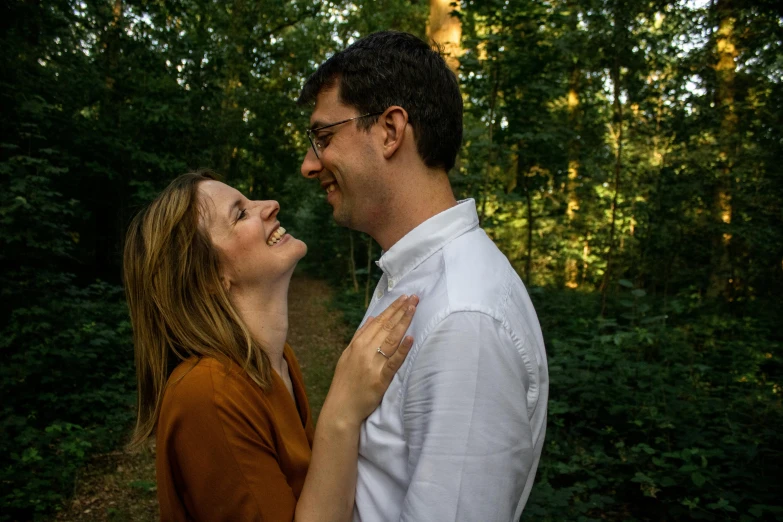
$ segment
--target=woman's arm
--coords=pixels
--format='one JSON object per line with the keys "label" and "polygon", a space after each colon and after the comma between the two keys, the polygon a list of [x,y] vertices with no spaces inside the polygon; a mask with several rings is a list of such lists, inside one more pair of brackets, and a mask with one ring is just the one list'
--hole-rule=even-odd
{"label": "woman's arm", "polygon": [[[372,318],[358,331],[338,362],[333,380],[319,418],[315,434],[311,461],[304,487],[296,507],[296,522],[341,522],[351,519],[357,475],[359,433],[362,422],[376,408],[412,346],[412,337],[403,338],[413,317],[418,298],[402,296],[376,318]],[[378,353],[378,347],[385,355]]]}

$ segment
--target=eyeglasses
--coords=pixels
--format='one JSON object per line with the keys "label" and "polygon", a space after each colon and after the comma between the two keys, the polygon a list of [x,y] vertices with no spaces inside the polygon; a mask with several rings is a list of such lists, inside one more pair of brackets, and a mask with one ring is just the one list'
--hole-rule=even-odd
{"label": "eyeglasses", "polygon": [[340,121],[338,122],[326,125],[313,129],[307,129],[306,134],[311,144],[313,150],[317,158],[320,159],[319,151],[322,151],[328,144],[328,140],[325,138],[320,138],[316,133],[322,130],[346,123],[361,118],[383,114],[383,111],[380,112],[370,113]]}

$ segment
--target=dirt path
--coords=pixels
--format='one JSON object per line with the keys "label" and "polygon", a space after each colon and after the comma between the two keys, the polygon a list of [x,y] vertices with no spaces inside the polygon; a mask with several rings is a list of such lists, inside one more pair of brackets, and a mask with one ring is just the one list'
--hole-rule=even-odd
{"label": "dirt path", "polygon": [[[150,449],[134,454],[121,451],[95,457],[78,477],[72,502],[52,519],[58,521],[80,521],[145,522],[158,520],[155,477],[154,449]],[[326,283],[298,274],[292,281],[289,296],[290,323],[289,342],[294,348],[303,371],[314,420],[316,419],[328,389],[334,366],[350,333],[339,313],[329,309],[331,290]]]}

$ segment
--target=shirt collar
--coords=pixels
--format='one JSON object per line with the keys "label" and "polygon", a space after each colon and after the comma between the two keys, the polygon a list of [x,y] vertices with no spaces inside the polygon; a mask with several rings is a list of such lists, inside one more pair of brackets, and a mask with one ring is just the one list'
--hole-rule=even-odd
{"label": "shirt collar", "polygon": [[428,219],[406,234],[387,251],[383,253],[380,259],[376,263],[391,280],[396,282],[432,255],[456,238],[477,227],[479,223],[474,199],[467,199],[458,202],[458,204]]}

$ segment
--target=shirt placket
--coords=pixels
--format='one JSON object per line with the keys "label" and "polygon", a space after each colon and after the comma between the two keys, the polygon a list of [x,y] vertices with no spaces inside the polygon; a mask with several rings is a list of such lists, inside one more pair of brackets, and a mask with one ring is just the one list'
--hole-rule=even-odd
{"label": "shirt placket", "polygon": [[394,277],[387,272],[382,260],[379,260],[374,263],[382,270],[382,275],[377,285],[370,304],[369,309],[371,309],[387,294],[392,291],[397,283]]}

